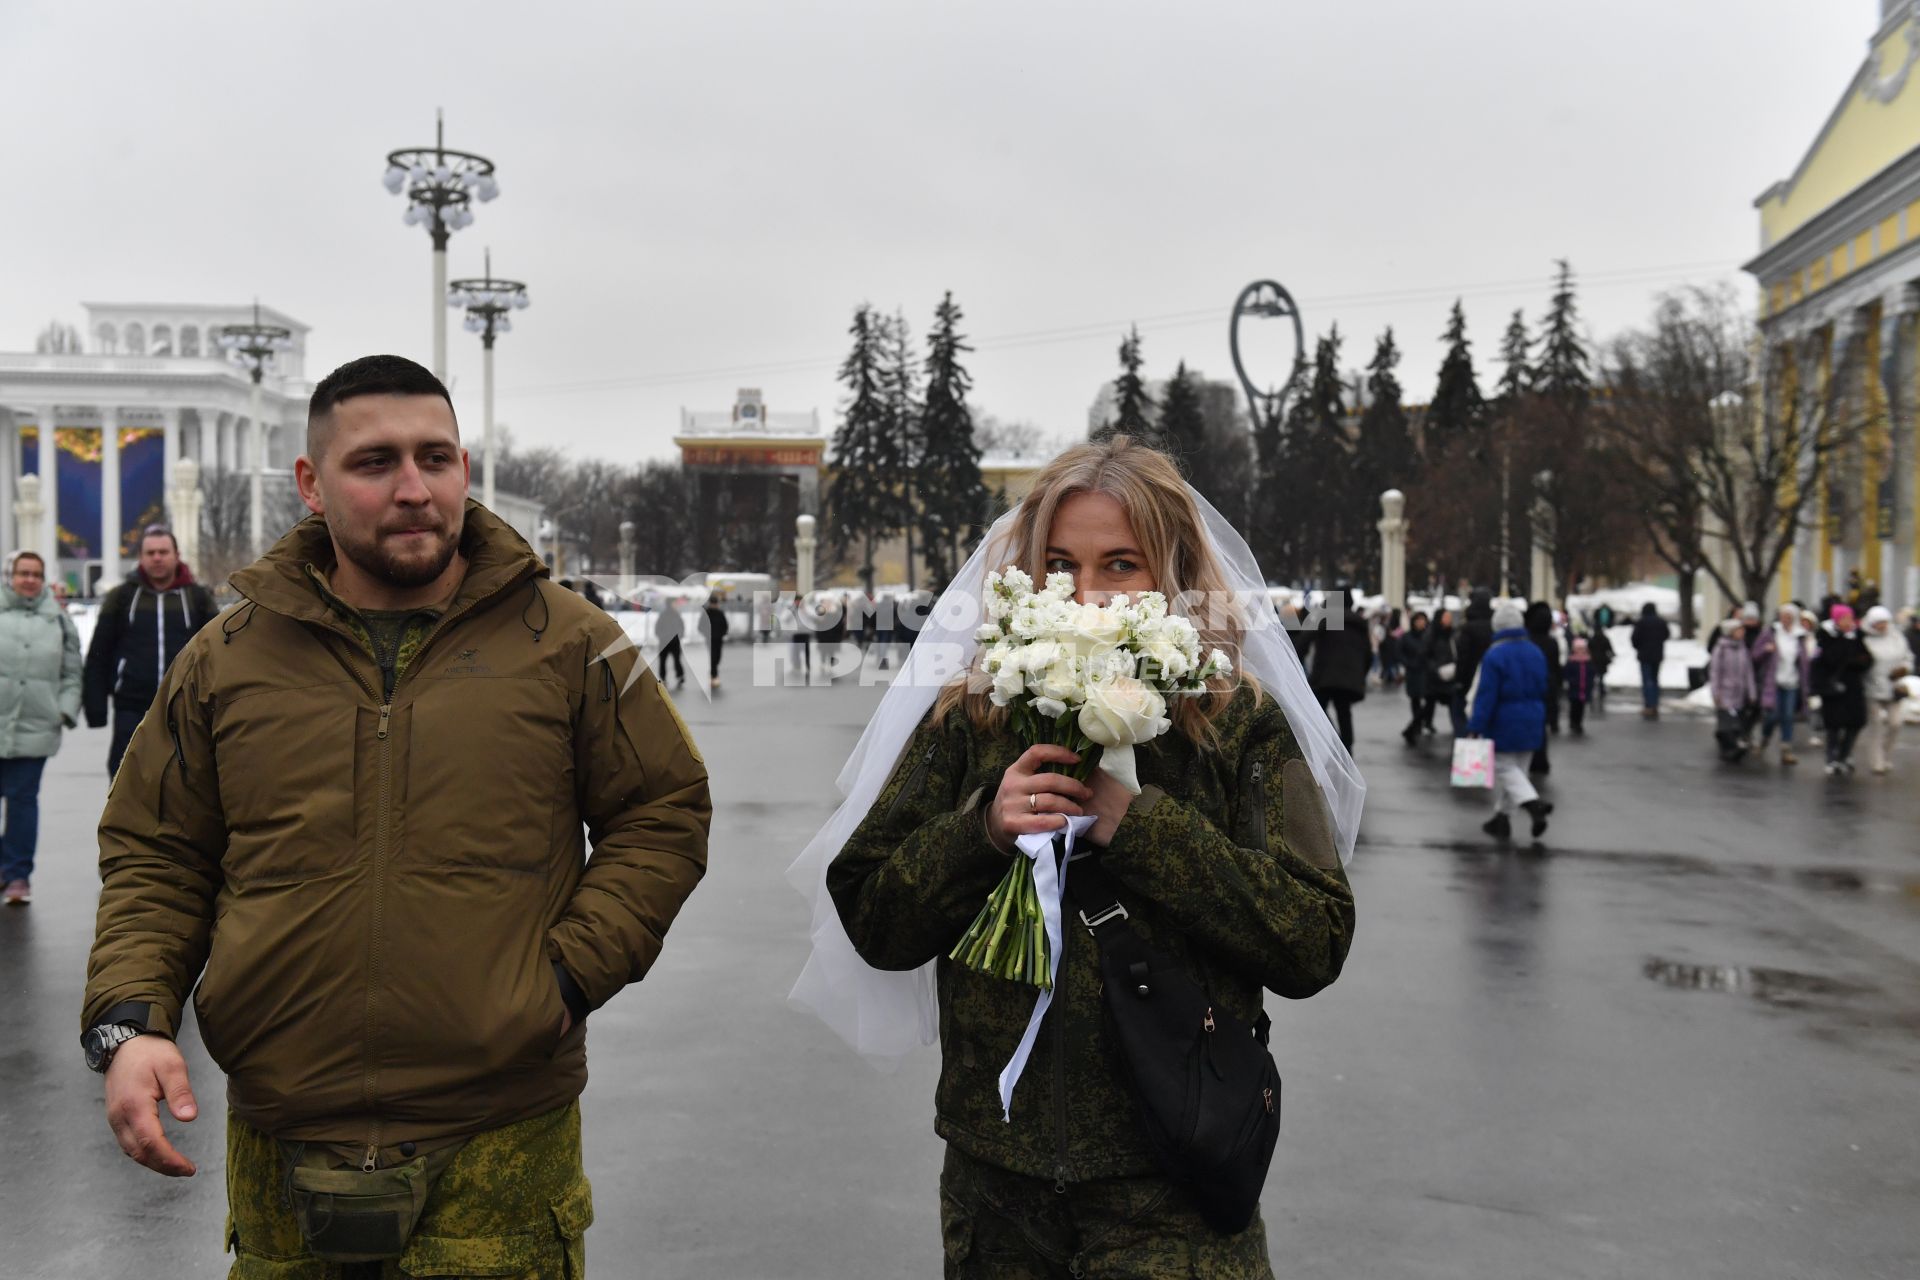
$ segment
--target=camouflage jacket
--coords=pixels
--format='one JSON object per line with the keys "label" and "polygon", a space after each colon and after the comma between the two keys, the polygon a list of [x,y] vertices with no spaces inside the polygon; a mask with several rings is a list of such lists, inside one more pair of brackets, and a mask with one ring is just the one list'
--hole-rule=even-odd
{"label": "camouflage jacket", "polygon": [[[1077,922],[1066,931],[1059,988],[1005,1121],[996,1084],[1031,1015],[1036,990],[965,969],[945,958],[1009,866],[985,836],[982,812],[1023,747],[1008,733],[984,735],[957,711],[940,722],[923,721],[875,805],[831,865],[827,882],[854,947],[874,967],[905,971],[937,957],[942,1071],[936,1098],[936,1132],[968,1154],[1016,1172],[1070,1182],[1151,1172],[1154,1167],[1100,1002],[1097,946]],[[1337,978],[1350,943],[1355,904],[1340,866],[1325,802],[1277,704],[1244,688],[1216,721],[1220,749],[1206,752],[1174,732],[1137,751],[1141,789],[1101,858],[1126,891],[1131,921],[1150,942],[1205,983],[1220,1007],[1250,1022],[1260,1013],[1263,987],[1293,999],[1313,994]]]}

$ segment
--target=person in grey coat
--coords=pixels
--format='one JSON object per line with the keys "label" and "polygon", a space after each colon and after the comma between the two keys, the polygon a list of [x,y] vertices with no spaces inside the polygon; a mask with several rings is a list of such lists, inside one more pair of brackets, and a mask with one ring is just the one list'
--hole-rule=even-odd
{"label": "person in grey coat", "polygon": [[7,581],[0,589],[0,802],[4,802],[4,827],[0,829],[0,899],[8,906],[25,906],[31,899],[31,880],[37,844],[39,790],[46,760],[58,751],[63,728],[75,727],[81,708],[82,659],[77,629],[46,588],[44,559],[32,551],[20,551],[9,561]]}

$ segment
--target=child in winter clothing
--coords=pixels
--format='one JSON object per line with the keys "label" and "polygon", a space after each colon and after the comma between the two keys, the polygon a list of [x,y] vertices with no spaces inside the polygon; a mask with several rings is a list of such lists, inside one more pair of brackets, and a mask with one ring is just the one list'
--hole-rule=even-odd
{"label": "child in winter clothing", "polygon": [[1571,733],[1575,736],[1584,736],[1584,724],[1585,712],[1597,689],[1598,679],[1596,666],[1592,659],[1589,642],[1585,637],[1575,637],[1572,642],[1572,652],[1564,669],[1564,675]]}

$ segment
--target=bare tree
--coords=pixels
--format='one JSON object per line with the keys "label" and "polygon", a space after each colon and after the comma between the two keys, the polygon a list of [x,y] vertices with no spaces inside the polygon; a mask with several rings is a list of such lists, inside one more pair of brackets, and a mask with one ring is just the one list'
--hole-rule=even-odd
{"label": "bare tree", "polygon": [[82,352],[82,340],[78,331],[73,325],[54,320],[48,323],[36,337],[35,352],[41,354],[78,354]]}
{"label": "bare tree", "polygon": [[1633,496],[1656,553],[1680,575],[1683,619],[1691,612],[1693,576],[1704,570],[1731,599],[1761,600],[1800,536],[1813,520],[1827,517],[1815,503],[1861,442],[1867,418],[1846,390],[1863,369],[1863,344],[1856,341],[1830,354],[1824,337],[1796,349],[1786,345],[1768,349],[1729,292],[1690,290],[1662,298],[1650,329],[1622,337],[1611,349],[1599,411],[1600,427],[1629,462]]}

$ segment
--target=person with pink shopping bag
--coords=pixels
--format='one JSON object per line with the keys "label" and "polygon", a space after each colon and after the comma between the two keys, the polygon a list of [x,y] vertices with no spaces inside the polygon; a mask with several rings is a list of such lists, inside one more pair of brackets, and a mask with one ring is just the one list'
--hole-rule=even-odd
{"label": "person with pink shopping bag", "polygon": [[1450,782],[1454,788],[1471,789],[1489,789],[1495,785],[1495,759],[1494,744],[1488,739],[1462,737],[1454,741]]}
{"label": "person with pink shopping bag", "polygon": [[1494,640],[1481,664],[1473,693],[1468,732],[1474,738],[1491,741],[1493,751],[1492,780],[1494,813],[1482,829],[1501,841],[1511,836],[1510,810],[1524,809],[1531,818],[1531,835],[1536,839],[1545,833],[1552,804],[1540,798],[1528,775],[1528,758],[1544,743],[1548,684],[1547,664],[1538,647],[1528,640],[1520,608],[1507,602],[1494,611]]}

